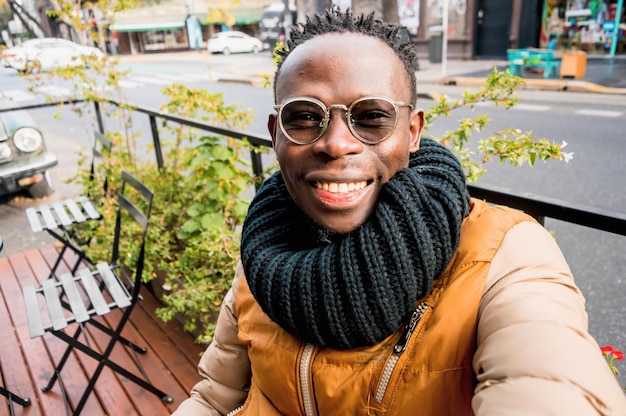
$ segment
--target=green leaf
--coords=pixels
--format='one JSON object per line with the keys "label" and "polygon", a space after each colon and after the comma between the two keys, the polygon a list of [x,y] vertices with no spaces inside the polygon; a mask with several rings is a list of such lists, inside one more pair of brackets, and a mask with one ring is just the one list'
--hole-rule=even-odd
{"label": "green leaf", "polygon": [[208,213],[202,216],[201,220],[202,228],[207,229],[223,226],[224,222],[224,216],[219,213],[214,212],[212,213]]}

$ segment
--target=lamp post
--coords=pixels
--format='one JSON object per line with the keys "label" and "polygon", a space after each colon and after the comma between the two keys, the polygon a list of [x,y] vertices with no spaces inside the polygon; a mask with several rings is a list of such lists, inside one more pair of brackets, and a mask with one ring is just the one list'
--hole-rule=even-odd
{"label": "lamp post", "polygon": [[290,7],[289,0],[283,0],[284,9],[283,14],[283,24],[285,39],[285,43],[287,39],[289,39],[290,30],[293,23],[292,19],[292,15]]}
{"label": "lamp post", "polygon": [[621,21],[622,12],[624,4],[624,0],[618,0],[616,9],[613,32],[612,33],[612,38],[610,52],[610,56],[614,56],[616,52],[618,38],[619,28]]}
{"label": "lamp post", "polygon": [[447,58],[448,31],[448,18],[449,4],[449,0],[443,0],[442,25],[442,48],[441,65],[442,63],[441,70],[442,76],[446,76]]}

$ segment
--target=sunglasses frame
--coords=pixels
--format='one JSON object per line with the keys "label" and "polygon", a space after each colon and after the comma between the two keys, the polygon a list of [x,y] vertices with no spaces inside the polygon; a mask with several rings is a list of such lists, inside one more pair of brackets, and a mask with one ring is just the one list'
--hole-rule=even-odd
{"label": "sunglasses frame", "polygon": [[[392,136],[396,129],[398,122],[400,108],[407,107],[413,110],[414,105],[400,101],[396,101],[384,96],[371,95],[358,98],[348,106],[341,104],[334,104],[327,106],[320,100],[312,97],[294,97],[281,104],[274,105],[273,108],[278,112],[277,116],[279,125],[282,132],[291,142],[300,145],[305,145],[314,143],[322,137],[330,123],[332,109],[340,109],[344,111],[347,124],[353,136],[364,144],[373,145],[380,143]],[[385,101],[391,104],[394,108],[396,116],[394,125],[390,132],[384,137],[375,141],[369,141],[360,136],[355,130],[353,125],[350,121],[350,117],[352,109],[356,104],[369,99],[377,99]],[[324,112],[324,118],[320,124],[321,130],[317,137],[309,141],[302,141],[294,139],[285,129],[282,118],[282,112],[284,107],[296,101],[302,101],[312,103],[318,105]]]}

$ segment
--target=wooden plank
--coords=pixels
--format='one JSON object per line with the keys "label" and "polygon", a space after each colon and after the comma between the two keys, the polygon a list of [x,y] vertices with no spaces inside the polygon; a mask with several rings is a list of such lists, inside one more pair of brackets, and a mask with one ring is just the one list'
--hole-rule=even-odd
{"label": "wooden plank", "polygon": [[109,312],[110,309],[99,288],[90,270],[85,268],[77,270],[80,276],[83,283],[83,286],[95,310],[97,315],[103,315]]}
{"label": "wooden plank", "polygon": [[23,294],[27,318],[29,325],[30,338],[35,338],[44,335],[44,326],[39,305],[37,298],[36,288],[31,285],[23,287]]}
{"label": "wooden plank", "polygon": [[[156,339],[146,340],[140,332],[132,325],[127,324],[122,335],[136,344],[147,348],[147,352],[143,354],[139,353],[137,355],[151,383],[174,399],[172,406],[166,404],[156,396],[140,387],[136,383],[129,382],[125,386],[132,400],[138,396],[146,395],[152,398],[154,409],[141,409],[147,415],[162,411],[163,408],[172,413],[184,398],[188,397],[189,391],[185,391],[172,377],[168,365],[158,357],[151,348],[151,344],[160,341]],[[118,344],[112,353],[112,360],[123,366],[141,378],[143,378],[138,368],[132,353],[128,347]],[[116,309],[103,318],[112,326],[116,324],[122,315],[122,310]],[[132,322],[141,327],[144,323],[132,313]],[[163,376],[168,373],[167,383]],[[100,344],[100,348],[104,348],[104,344]]]}
{"label": "wooden plank", "polygon": [[[82,414],[91,416],[120,415],[133,415],[168,416],[187,397],[190,390],[199,378],[196,368],[200,353],[205,347],[193,343],[193,337],[186,333],[176,321],[164,323],[154,316],[154,310],[160,304],[148,291],[142,288],[143,301],[138,304],[123,332],[124,336],[142,346],[148,347],[147,353],[138,355],[151,381],[176,400],[172,405],[165,404],[154,395],[105,367],[101,374]],[[4,329],[12,324],[16,335],[12,343],[17,354],[11,353],[11,366],[18,360],[18,366],[9,368],[20,376],[19,366],[26,368],[26,376],[21,376],[15,385],[19,393],[23,391],[20,383],[25,383],[25,392],[34,402],[27,410],[16,407],[16,414],[54,416],[65,414],[59,384],[55,384],[49,393],[40,390],[52,374],[55,365],[65,350],[66,344],[55,337],[47,335],[30,340],[21,286],[30,285],[40,286],[50,272],[50,262],[56,258],[57,251],[53,245],[48,245],[0,259],[0,314],[2,314],[2,297],[6,302],[10,323],[4,324],[0,316],[0,324]],[[98,362],[82,353],[76,351],[72,353],[61,373],[73,410]],[[112,359],[135,374],[139,374],[129,348],[120,344],[113,349]],[[110,337],[90,325],[86,325],[85,333],[95,351],[101,352]],[[122,310],[115,310],[104,317],[94,317],[108,327],[114,326],[121,316]],[[65,260],[60,267],[60,276],[68,271]],[[77,325],[73,324],[64,331],[72,334]],[[4,352],[0,339],[0,360]],[[39,307],[44,309],[43,302],[39,302]]]}
{"label": "wooden plank", "polygon": [[81,209],[74,200],[70,199],[68,199],[64,201],[64,202],[67,207],[74,218],[75,223],[81,223],[87,220]]}
{"label": "wooden plank", "polygon": [[60,299],[60,295],[56,285],[56,281],[53,279],[47,279],[42,282],[42,287],[48,310],[52,323],[52,328],[57,331],[67,327],[68,325]]}
{"label": "wooden plank", "polygon": [[67,212],[64,205],[60,202],[55,202],[52,206],[55,214],[58,219],[63,226],[69,226],[73,223]]}
{"label": "wooden plank", "polygon": [[43,226],[39,219],[39,217],[35,208],[30,207],[25,210],[26,215],[32,230],[34,233],[40,232],[43,230]]}
{"label": "wooden plank", "polygon": [[[0,279],[0,285],[16,331],[23,349],[24,361],[28,363],[30,374],[28,378],[32,383],[32,392],[28,394],[33,403],[27,410],[29,415],[64,415],[65,411],[62,400],[60,400],[61,394],[58,384],[48,393],[43,393],[41,389],[54,367],[43,337],[39,337],[35,339],[30,339],[22,297],[22,285],[39,285],[38,276],[32,272],[31,266],[27,260],[26,255],[40,256],[38,250],[31,250],[24,253],[18,253],[10,256],[12,273],[6,275],[2,270],[2,279]],[[40,264],[35,264],[35,270],[39,270]],[[67,367],[71,367],[68,362]]]}
{"label": "wooden plank", "polygon": [[[43,407],[49,416],[65,415],[64,407],[59,382],[55,383],[50,392],[41,392],[40,388],[47,384],[58,361],[67,348],[67,344],[55,337],[45,336],[32,341],[29,345],[36,341],[40,342],[45,350],[44,355],[48,361],[42,361],[40,368],[31,369],[32,378],[37,384],[36,388],[39,393],[39,400],[46,403]],[[75,405],[80,398],[88,382],[88,376],[85,372],[85,368],[78,358],[85,356],[78,352],[73,352],[64,367],[61,373],[66,391],[71,404]],[[37,249],[26,252],[27,268],[36,271],[37,284],[42,284],[50,272],[49,259],[55,259],[58,253],[53,244]],[[88,400],[82,414],[87,415],[102,416],[117,414],[103,408],[96,396],[92,395]],[[25,353],[29,363],[34,359],[40,359],[39,355],[35,358],[33,353]],[[76,328],[75,324],[72,328],[72,332]],[[134,414],[131,412],[119,414]]]}
{"label": "wooden plank", "polygon": [[79,323],[87,321],[89,319],[89,315],[76,285],[76,281],[70,273],[66,273],[61,276],[61,280],[63,287],[66,296],[75,319]]}
{"label": "wooden plank", "polygon": [[[31,384],[27,366],[25,362],[22,358],[21,344],[17,332],[14,328],[11,319],[10,312],[4,299],[2,288],[0,286],[0,328],[3,328],[3,333],[0,339],[0,366],[2,373],[4,383],[2,385],[13,394],[17,395],[23,399],[30,398],[34,393],[32,384]],[[0,258],[0,271],[1,281],[14,278],[7,258]],[[38,404],[31,399],[29,414],[34,414],[41,411]],[[8,409],[8,403],[4,397],[1,397],[0,404],[2,409]],[[21,406],[15,403],[13,403],[16,414],[21,414]]]}
{"label": "wooden plank", "polygon": [[46,230],[47,229],[56,229],[58,226],[57,222],[49,206],[47,205],[43,205],[39,207],[39,211],[44,221]]}
{"label": "wooden plank", "polygon": [[87,198],[88,197],[83,196],[78,199],[78,200],[82,205],[84,210],[88,215],[91,219],[99,219],[100,215],[94,204]]}
{"label": "wooden plank", "polygon": [[[105,366],[100,375],[96,383],[94,390],[89,397],[93,400],[97,399],[106,415],[124,415],[147,414],[140,411],[141,407],[136,407],[125,389],[121,380],[112,370]],[[86,331],[91,348],[101,355],[103,351],[97,341],[97,337],[108,338],[101,331],[88,325]],[[88,377],[92,376],[99,362],[83,354],[77,354],[77,358],[81,363]],[[106,325],[108,323],[99,317],[95,316],[93,318]],[[82,386],[83,391],[86,387],[87,383]],[[124,379],[124,384],[129,382]],[[152,396],[150,399],[155,400]]]}
{"label": "wooden plank", "polygon": [[117,278],[110,269],[109,265],[103,262],[99,262],[96,266],[99,273],[105,283],[107,288],[115,303],[119,308],[125,308],[131,305],[131,302],[126,290],[122,286]]}
{"label": "wooden plank", "polygon": [[200,357],[205,348],[193,341],[193,335],[183,331],[179,323],[174,321],[168,323],[171,328],[176,328],[171,337],[161,325],[162,321],[153,314],[146,312],[146,302],[156,303],[156,299],[144,288],[142,294],[145,298],[133,312],[133,324],[144,338],[158,340],[149,342],[150,351],[157,355],[161,361],[169,363],[167,367],[186,393],[200,380],[197,367]]}
{"label": "wooden plank", "polygon": [[[158,299],[143,286],[142,293],[144,300],[138,304],[160,329],[166,337],[176,344],[193,368],[193,372],[197,375],[197,365],[201,356],[208,345],[201,345],[195,342],[194,336],[184,330],[181,324],[174,319],[167,322],[164,322],[156,316],[156,308],[163,306]],[[194,382],[190,387],[191,387],[196,384]]]}

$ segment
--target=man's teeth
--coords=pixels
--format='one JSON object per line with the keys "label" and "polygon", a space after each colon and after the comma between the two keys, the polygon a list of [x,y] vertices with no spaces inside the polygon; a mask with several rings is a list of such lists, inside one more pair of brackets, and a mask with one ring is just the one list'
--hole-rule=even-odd
{"label": "man's teeth", "polygon": [[319,189],[333,193],[344,193],[356,191],[362,189],[367,185],[367,181],[362,181],[358,182],[343,183],[331,182],[315,182],[315,188]]}

